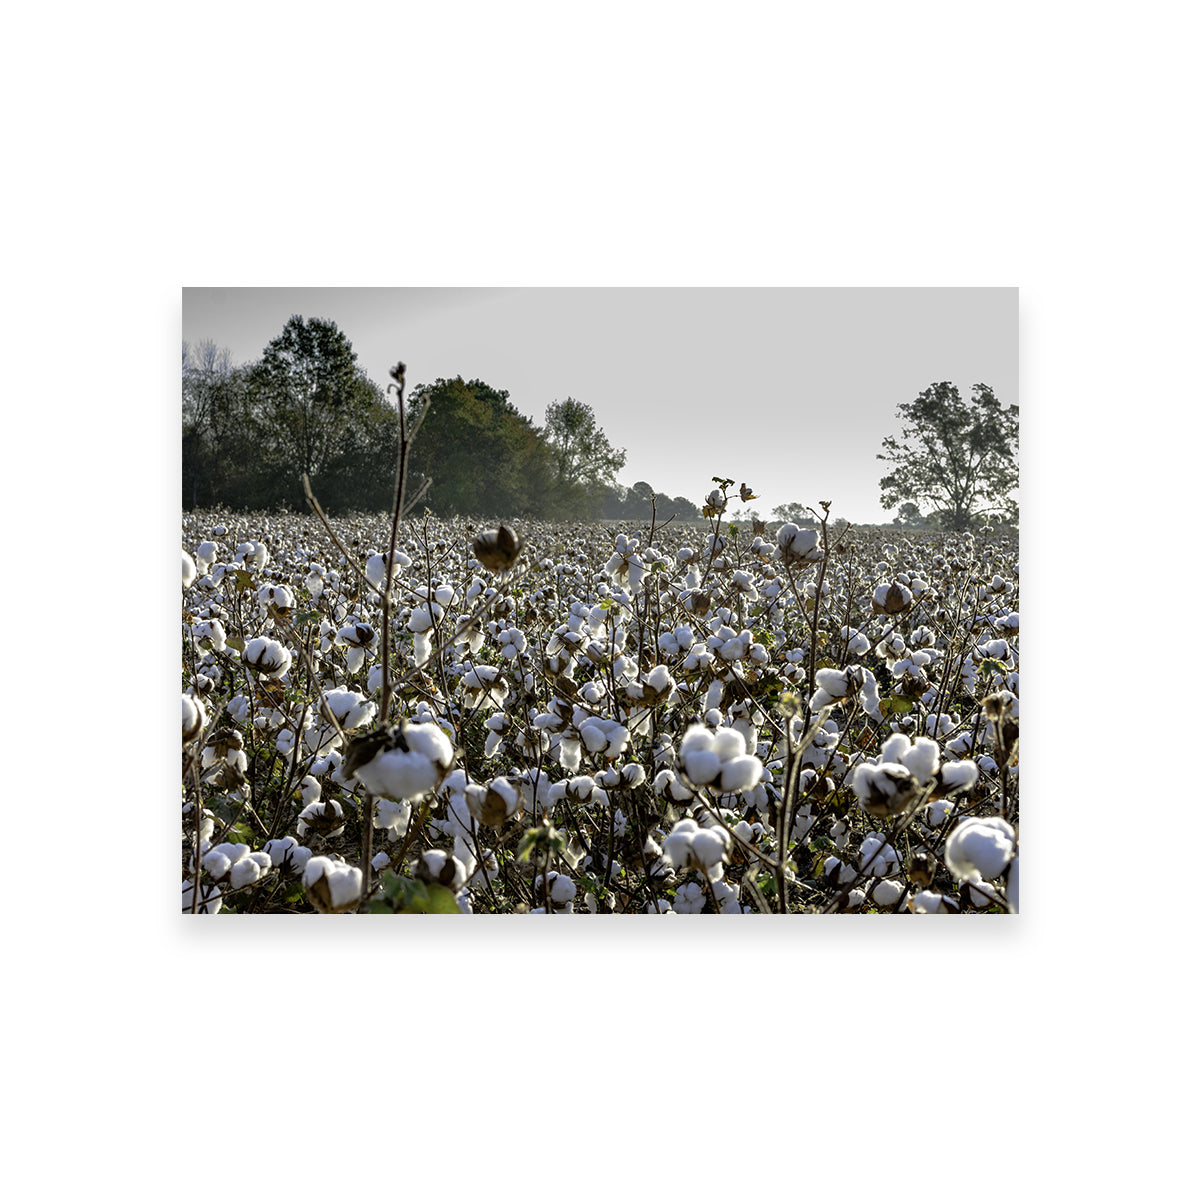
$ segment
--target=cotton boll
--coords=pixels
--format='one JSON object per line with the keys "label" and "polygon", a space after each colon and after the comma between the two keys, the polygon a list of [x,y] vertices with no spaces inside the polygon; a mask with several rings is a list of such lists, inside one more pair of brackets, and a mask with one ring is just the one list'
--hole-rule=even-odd
{"label": "cotton boll", "polygon": [[301,812],[297,820],[297,834],[302,838],[311,833],[323,836],[338,836],[344,829],[345,825],[341,803],[333,799],[326,801],[316,801],[306,806]]}
{"label": "cotton boll", "polygon": [[182,586],[184,590],[192,586],[197,577],[197,567],[195,562],[187,551],[182,551]]}
{"label": "cotton boll", "polygon": [[932,890],[924,890],[909,898],[909,909],[916,914],[939,914],[954,913],[958,911],[958,905],[954,900],[942,894]]}
{"label": "cotton boll", "polygon": [[739,755],[724,762],[720,770],[720,791],[728,793],[739,793],[747,791],[755,787],[762,775],[763,768],[761,760],[749,755]]}
{"label": "cotton boll", "polygon": [[893,909],[900,900],[904,893],[904,886],[900,881],[888,878],[878,880],[871,892],[871,901],[880,909]]}
{"label": "cotton boll", "polygon": [[292,665],[292,654],[282,643],[265,637],[257,637],[246,643],[242,658],[247,666],[268,678],[278,679],[285,675]]}
{"label": "cotton boll", "polygon": [[182,693],[182,736],[184,746],[195,740],[200,734],[207,719],[207,714],[204,706],[198,697],[187,693]]}
{"label": "cotton boll", "polygon": [[923,785],[929,782],[938,768],[939,758],[939,749],[935,741],[919,736],[909,748],[902,753],[901,761],[918,783]]}
{"label": "cotton boll", "polygon": [[212,849],[202,858],[202,865],[205,871],[214,879],[221,879],[227,874],[231,866],[231,861],[229,857],[218,849]]}
{"label": "cotton boll", "polygon": [[433,722],[409,724],[395,736],[403,739],[403,745],[386,749],[361,765],[355,763],[352,774],[374,794],[397,800],[411,800],[438,787],[452,764],[454,756],[453,746],[443,731]]}
{"label": "cotton boll", "polygon": [[944,861],[954,876],[960,880],[976,877],[989,880],[997,878],[1016,854],[1016,834],[1012,827],[1000,817],[982,818],[968,817],[959,822],[947,839],[944,852]]}
{"label": "cotton boll", "polygon": [[236,889],[256,882],[264,872],[260,863],[254,858],[248,855],[232,865],[229,875],[229,882],[231,887]]}
{"label": "cotton boll", "polygon": [[[220,911],[223,903],[221,891],[213,884],[206,885],[202,884],[199,890],[199,899],[196,909],[197,914],[214,915]],[[195,892],[194,881],[184,880],[182,884],[182,900],[181,911],[185,913],[191,913]]]}
{"label": "cotton boll", "polygon": [[362,891],[362,873],[359,868],[322,856],[313,856],[304,867],[302,880],[306,895],[314,908],[323,913],[333,913],[344,912],[357,907]]}
{"label": "cotton boll", "polygon": [[681,914],[693,914],[700,913],[703,909],[707,899],[703,886],[697,883],[689,882],[677,888],[674,902],[672,906],[675,912]]}

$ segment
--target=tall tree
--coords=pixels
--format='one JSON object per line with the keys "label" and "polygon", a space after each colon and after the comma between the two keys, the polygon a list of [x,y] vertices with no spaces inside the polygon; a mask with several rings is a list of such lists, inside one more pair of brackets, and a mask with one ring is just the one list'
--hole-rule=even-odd
{"label": "tall tree", "polygon": [[266,347],[262,360],[252,368],[251,378],[256,402],[256,437],[275,490],[281,492],[280,498],[299,506],[304,503],[300,476],[307,474],[318,491],[353,438],[355,425],[363,421],[380,401],[381,393],[357,365],[357,357],[347,337],[330,321],[293,315],[280,335]]}
{"label": "tall tree", "polygon": [[460,377],[416,386],[409,396],[409,410],[413,417],[428,400],[430,406],[414,442],[411,461],[414,477],[431,476],[433,480],[426,502],[434,512],[508,517],[545,514],[554,477],[548,448],[531,421],[512,405],[507,391],[496,389],[478,379],[466,382]]}
{"label": "tall tree", "polygon": [[1003,406],[987,384],[974,384],[970,398],[964,400],[954,384],[943,382],[931,385],[913,401],[898,405],[897,414],[903,422],[900,438],[885,437],[879,459],[894,464],[895,469],[880,480],[882,506],[892,508],[904,501],[932,500],[949,528],[967,529],[975,517],[990,515],[1013,519],[1017,504],[1011,494],[1019,483],[1017,458],[1019,411],[1016,405]]}
{"label": "tall tree", "polygon": [[233,365],[230,351],[207,339],[192,346],[182,343],[182,462],[183,504],[185,508],[212,504],[225,498],[232,483],[242,471],[247,454],[242,433],[247,417],[247,375],[245,370]]}
{"label": "tall tree", "polygon": [[543,433],[551,449],[555,468],[555,504],[562,516],[593,517],[599,513],[618,472],[625,466],[626,454],[625,449],[615,449],[604,432],[597,424],[595,414],[590,406],[569,397],[564,401],[555,401],[548,406]]}

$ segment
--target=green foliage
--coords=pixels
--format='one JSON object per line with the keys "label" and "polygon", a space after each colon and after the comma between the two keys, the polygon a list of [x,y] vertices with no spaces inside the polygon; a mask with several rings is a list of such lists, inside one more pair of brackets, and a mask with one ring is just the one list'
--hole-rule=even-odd
{"label": "green foliage", "polygon": [[413,420],[428,400],[429,406],[410,460],[416,489],[422,476],[434,479],[425,504],[438,515],[517,516],[543,515],[551,504],[555,473],[551,450],[530,420],[510,402],[508,392],[494,388],[479,380],[464,382],[461,376],[451,380],[442,379],[414,388],[409,399],[409,415]]}
{"label": "green foliage", "polygon": [[351,343],[333,322],[293,316],[255,364],[233,369],[227,353],[206,342],[194,349],[183,348],[183,507],[221,503],[236,508],[288,508],[301,512],[306,506],[300,477],[307,473],[328,511],[378,510],[389,506],[394,485],[397,419],[395,410],[358,366]]}
{"label": "green foliage", "polygon": [[974,384],[970,398],[964,401],[955,385],[941,381],[922,392],[913,402],[899,404],[897,413],[904,423],[900,438],[885,437],[879,459],[894,464],[895,469],[880,480],[882,506],[892,508],[904,501],[932,500],[939,508],[935,515],[943,528],[964,529],[986,513],[1011,521],[1016,515],[1016,502],[1011,495],[1018,482],[1017,454],[1019,411],[1016,405],[1003,406],[986,384]]}
{"label": "green foliage", "polygon": [[551,450],[555,465],[555,483],[554,508],[561,517],[575,519],[588,519],[598,514],[608,489],[614,485],[616,475],[624,466],[627,452],[613,448],[604,432],[598,427],[592,407],[568,397],[565,401],[556,401],[548,405],[543,433]]}
{"label": "green foliage", "polygon": [[437,883],[427,883],[398,875],[391,871],[387,871],[380,877],[382,896],[369,904],[369,912],[376,914],[428,914],[461,915],[453,891]]}

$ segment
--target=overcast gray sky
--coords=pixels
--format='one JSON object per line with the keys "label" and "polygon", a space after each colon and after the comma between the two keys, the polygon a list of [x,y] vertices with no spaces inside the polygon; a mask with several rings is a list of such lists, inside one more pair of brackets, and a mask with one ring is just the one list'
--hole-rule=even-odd
{"label": "overcast gray sky", "polygon": [[230,349],[236,364],[256,360],[292,314],[333,320],[351,341],[365,372],[383,387],[394,362],[405,361],[409,386],[443,377],[478,378],[509,393],[513,405],[540,425],[548,403],[572,397],[591,406],[612,443],[628,452],[621,484],[644,480],[663,492],[700,503],[717,475],[749,483],[759,498],[749,504],[767,518],[779,503],[831,501],[831,513],[858,523],[888,522],[894,514],[880,509],[878,481],[887,467],[875,457],[885,436],[899,432],[895,408],[938,380],[950,380],[967,396],[974,383],[988,383],[1004,404],[1018,402],[1017,288],[710,288],[528,288],[514,289],[294,288],[184,288],[183,338],[193,343],[208,339]]}

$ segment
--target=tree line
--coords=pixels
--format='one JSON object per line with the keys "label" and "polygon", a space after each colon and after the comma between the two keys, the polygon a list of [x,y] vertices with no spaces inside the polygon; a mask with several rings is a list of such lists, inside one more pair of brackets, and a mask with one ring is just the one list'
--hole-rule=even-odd
{"label": "tree line", "polygon": [[[347,336],[331,321],[293,316],[256,362],[234,366],[229,352],[208,341],[182,348],[182,507],[226,506],[237,509],[305,509],[301,477],[307,475],[323,507],[333,513],[383,511],[392,506],[399,418],[395,398],[367,377]],[[627,455],[612,445],[589,406],[571,397],[548,406],[544,425],[538,427],[511,402],[508,392],[462,376],[414,386],[405,401],[410,420],[429,404],[409,459],[414,488],[432,478],[424,503],[436,514],[572,519],[649,518],[653,501],[661,516],[699,517],[697,506],[681,497],[670,499],[642,480],[626,489],[615,481]]]}

